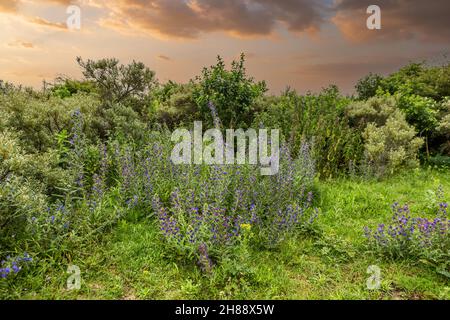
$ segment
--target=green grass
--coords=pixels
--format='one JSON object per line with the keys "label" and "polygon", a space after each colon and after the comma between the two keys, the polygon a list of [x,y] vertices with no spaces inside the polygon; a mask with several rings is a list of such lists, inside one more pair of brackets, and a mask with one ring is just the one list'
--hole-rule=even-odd
{"label": "green grass", "polygon": [[[51,261],[43,261],[15,282],[9,298],[42,299],[450,299],[450,279],[437,273],[433,266],[423,261],[392,261],[378,257],[365,251],[362,230],[365,225],[372,227],[389,220],[391,214],[390,205],[395,201],[409,204],[413,215],[422,215],[430,204],[430,194],[441,184],[448,199],[450,194],[450,172],[417,170],[394,176],[383,181],[356,179],[346,179],[316,182],[320,195],[317,204],[321,211],[317,233],[309,236],[299,236],[286,241],[276,250],[253,249],[246,268],[253,272],[230,272],[229,266],[217,267],[212,275],[206,276],[196,266],[177,263],[165,256],[164,244],[160,241],[157,228],[151,220],[122,221],[98,243],[74,253],[71,262],[81,268],[82,286],[79,290],[66,290],[67,265],[59,265]],[[366,272],[369,265],[380,266],[382,280],[380,290],[370,290],[366,289],[366,281],[369,276]]]}

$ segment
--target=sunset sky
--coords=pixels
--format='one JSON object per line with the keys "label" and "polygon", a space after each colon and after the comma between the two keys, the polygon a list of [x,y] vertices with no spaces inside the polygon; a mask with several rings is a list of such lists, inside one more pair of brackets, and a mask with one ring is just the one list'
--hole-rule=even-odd
{"label": "sunset sky", "polygon": [[[369,72],[384,74],[394,71],[408,62],[426,59],[435,64],[444,60],[450,48],[450,1],[446,0],[343,0],[339,1],[279,0],[101,0],[0,0],[0,79],[32,86],[40,87],[43,79],[50,81],[60,74],[81,78],[81,72],[75,60],[77,56],[94,59],[114,56],[124,63],[134,60],[142,61],[155,72],[161,83],[170,80],[185,82],[199,74],[202,67],[214,64],[217,55],[221,55],[228,63],[242,52],[246,54],[248,73],[259,80],[266,80],[272,92],[277,93],[288,85],[302,92],[309,90],[316,91],[331,83],[337,84],[344,93],[351,93],[357,80]],[[382,30],[366,29],[367,7],[376,3],[381,9]],[[81,30],[69,30],[66,25],[66,8],[72,4],[81,7]]]}

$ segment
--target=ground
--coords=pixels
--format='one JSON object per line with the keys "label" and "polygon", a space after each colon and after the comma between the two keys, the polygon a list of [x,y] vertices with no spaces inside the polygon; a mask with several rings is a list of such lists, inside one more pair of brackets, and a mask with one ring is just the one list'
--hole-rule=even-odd
{"label": "ground", "polygon": [[[442,185],[448,201],[450,194],[450,172],[422,169],[396,175],[384,180],[349,178],[316,182],[319,197],[316,203],[321,213],[318,222],[318,233],[314,235],[301,235],[291,239],[275,250],[252,249],[246,272],[240,272],[237,267],[234,274],[225,273],[218,267],[212,275],[204,275],[198,267],[173,261],[165,256],[164,245],[158,239],[158,229],[150,219],[145,219],[122,221],[103,237],[102,241],[83,248],[69,256],[69,263],[80,266],[82,283],[80,290],[66,290],[67,264],[56,264],[51,261],[42,261],[39,265],[16,282],[12,298],[39,299],[450,299],[450,279],[436,272],[435,267],[428,262],[411,260],[393,261],[368,252],[364,248],[363,226],[367,225],[371,227],[390,220],[390,205],[395,201],[409,204],[413,215],[421,215],[431,203],[432,192]],[[370,275],[366,271],[369,265],[377,265],[381,271],[381,287],[375,290],[368,290],[366,282]]]}

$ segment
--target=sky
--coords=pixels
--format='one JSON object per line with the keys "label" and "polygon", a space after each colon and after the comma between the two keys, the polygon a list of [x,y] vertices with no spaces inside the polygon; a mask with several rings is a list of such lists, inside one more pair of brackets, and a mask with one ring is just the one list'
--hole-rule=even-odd
{"label": "sky", "polygon": [[[40,88],[43,80],[50,81],[60,75],[78,78],[83,77],[75,58],[80,55],[83,59],[118,58],[123,64],[134,60],[143,62],[154,71],[160,82],[173,81],[186,82],[200,74],[202,69],[215,63],[218,54],[228,63],[245,53],[248,74],[259,80],[265,80],[271,92],[278,93],[288,86],[302,93],[309,91],[315,92],[334,83],[345,93],[352,93],[356,81],[370,72],[386,75],[412,61],[428,60],[431,64],[446,61],[450,46],[450,0],[317,0],[78,0],[0,0],[0,80]],[[370,15],[366,8],[375,4],[381,9],[381,29],[368,30],[366,23]],[[67,10],[72,4],[80,8],[80,29],[68,29],[67,20],[72,16]]]}

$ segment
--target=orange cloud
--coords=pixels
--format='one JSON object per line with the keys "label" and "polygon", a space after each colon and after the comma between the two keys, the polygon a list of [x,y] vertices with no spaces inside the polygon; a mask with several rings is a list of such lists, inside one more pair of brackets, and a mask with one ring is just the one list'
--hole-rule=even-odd
{"label": "orange cloud", "polygon": [[0,14],[1,12],[8,13],[12,13],[16,12],[18,7],[19,1],[17,0],[0,0]]}
{"label": "orange cloud", "polygon": [[169,57],[165,55],[158,55],[157,57],[162,60],[169,61],[173,60]]}
{"label": "orange cloud", "polygon": [[30,49],[35,48],[34,44],[30,42],[20,41],[22,40],[18,40],[13,42],[8,43],[8,46],[13,47],[20,47]]}
{"label": "orange cloud", "polygon": [[61,30],[68,30],[66,24],[62,23],[52,22],[42,18],[38,17],[34,17],[27,20],[35,24],[44,26]]}

